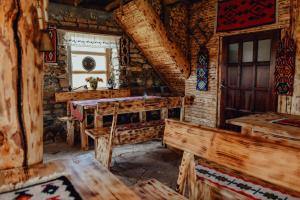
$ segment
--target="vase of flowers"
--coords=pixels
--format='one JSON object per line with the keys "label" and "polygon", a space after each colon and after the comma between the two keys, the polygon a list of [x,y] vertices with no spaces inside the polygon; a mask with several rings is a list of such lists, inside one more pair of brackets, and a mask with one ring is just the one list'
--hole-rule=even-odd
{"label": "vase of flowers", "polygon": [[103,79],[102,79],[98,77],[94,78],[95,77],[89,77],[85,79],[87,83],[88,82],[90,85],[90,87],[94,90],[96,90],[98,86],[98,82],[103,82]]}

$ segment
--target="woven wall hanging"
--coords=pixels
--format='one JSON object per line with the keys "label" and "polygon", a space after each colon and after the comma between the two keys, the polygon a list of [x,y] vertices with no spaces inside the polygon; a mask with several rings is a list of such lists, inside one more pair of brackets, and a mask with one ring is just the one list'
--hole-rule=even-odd
{"label": "woven wall hanging", "polygon": [[53,49],[54,47],[53,51],[44,52],[44,62],[47,63],[56,63],[57,61],[57,29],[54,27],[52,26],[47,29],[47,30],[49,34],[50,39],[52,43]]}
{"label": "woven wall hanging", "polygon": [[120,39],[120,65],[123,66],[128,66],[130,63],[130,40],[127,36],[123,35]]}
{"label": "woven wall hanging", "polygon": [[276,22],[276,0],[219,0],[218,5],[217,28],[217,32],[235,30],[253,27],[274,23]]}
{"label": "woven wall hanging", "polygon": [[197,69],[197,82],[196,89],[200,91],[207,91],[208,89],[208,74],[209,56],[209,52],[207,48],[203,45],[204,46],[201,46],[198,54]]}
{"label": "woven wall hanging", "polygon": [[295,72],[296,45],[295,42],[290,36],[287,32],[284,37],[281,41],[277,50],[276,57],[276,64],[274,76],[275,76],[275,92],[279,95],[293,96],[293,88]]}

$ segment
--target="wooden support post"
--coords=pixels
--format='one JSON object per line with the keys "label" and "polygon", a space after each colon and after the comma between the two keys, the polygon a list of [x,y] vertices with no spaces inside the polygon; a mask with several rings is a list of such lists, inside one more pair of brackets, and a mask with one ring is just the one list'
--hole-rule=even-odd
{"label": "wooden support post", "polygon": [[[14,1],[1,1],[0,5],[0,26],[1,30],[0,41],[0,66],[0,139],[0,170],[5,169],[31,165],[42,162],[43,156],[43,106],[42,108],[43,74],[42,54],[38,49],[41,36],[37,17],[36,0],[16,0]],[[45,10],[47,6],[43,0],[40,5],[41,10]]]}
{"label": "wooden support post", "polygon": [[88,150],[89,146],[88,148],[88,137],[85,133],[85,131],[87,124],[87,113],[85,113],[84,118],[85,119],[81,122],[80,123],[80,127],[81,143],[81,149],[85,151]]}
{"label": "wooden support post", "polygon": [[194,155],[190,153],[186,152],[184,152],[182,159],[182,161],[179,170],[179,175],[177,180],[177,184],[176,191],[181,194],[183,194],[186,183],[189,167],[189,165],[192,159],[194,159]]}

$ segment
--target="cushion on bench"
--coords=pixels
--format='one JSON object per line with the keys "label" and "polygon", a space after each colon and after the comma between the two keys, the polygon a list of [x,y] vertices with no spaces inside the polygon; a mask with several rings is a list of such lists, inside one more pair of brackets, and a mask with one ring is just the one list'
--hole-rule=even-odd
{"label": "cushion on bench", "polygon": [[140,199],[151,200],[164,200],[162,199],[171,200],[187,200],[185,197],[175,192],[175,191],[161,183],[155,179],[152,179],[136,184],[133,189],[136,194],[142,198]]}
{"label": "cushion on bench", "polygon": [[196,170],[197,180],[205,180],[219,188],[221,188],[235,192],[247,197],[251,199],[261,199],[284,200],[294,200],[299,199],[299,195],[298,197],[291,195],[284,190],[280,190],[269,184],[264,182],[240,173],[231,171],[233,170],[226,170],[222,167],[216,167],[217,165],[206,162],[202,160],[196,164]]}

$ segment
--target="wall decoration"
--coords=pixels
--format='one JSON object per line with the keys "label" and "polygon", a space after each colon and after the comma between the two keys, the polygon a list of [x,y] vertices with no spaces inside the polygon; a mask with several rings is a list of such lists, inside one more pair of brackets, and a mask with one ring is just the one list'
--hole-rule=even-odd
{"label": "wall decoration", "polygon": [[295,72],[296,47],[295,41],[293,39],[287,32],[284,37],[281,41],[277,50],[276,59],[276,64],[274,76],[275,76],[275,90],[278,95],[282,95],[291,96],[293,95],[293,88]]}
{"label": "wall decoration", "polygon": [[201,46],[200,49],[198,56],[197,67],[197,82],[196,89],[200,91],[207,91],[208,89],[208,73],[209,57],[209,53],[208,49],[204,46]]}
{"label": "wall decoration", "polygon": [[82,66],[85,70],[89,72],[95,69],[96,65],[96,63],[95,59],[89,56],[86,56],[82,61]]}
{"label": "wall decoration", "polygon": [[52,26],[48,28],[48,30],[49,36],[52,42],[53,47],[53,51],[45,52],[44,55],[44,62],[47,63],[56,63],[57,61],[57,31],[55,27]]}
{"label": "wall decoration", "polygon": [[208,74],[209,56],[209,52],[206,46],[206,45],[209,41],[213,35],[213,31],[209,28],[209,26],[205,21],[203,18],[199,18],[192,27],[189,31],[191,36],[192,36],[195,41],[199,46],[199,51],[197,59],[197,65],[196,72],[197,78],[196,89],[199,91],[208,91]]}
{"label": "wall decoration", "polygon": [[236,30],[264,25],[274,23],[276,22],[276,0],[223,0],[219,0],[218,5],[217,28],[217,32],[228,31]]}
{"label": "wall decoration", "polygon": [[130,63],[130,42],[129,38],[125,35],[123,35],[120,39],[120,65],[123,66],[128,66]]}

